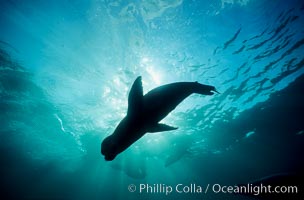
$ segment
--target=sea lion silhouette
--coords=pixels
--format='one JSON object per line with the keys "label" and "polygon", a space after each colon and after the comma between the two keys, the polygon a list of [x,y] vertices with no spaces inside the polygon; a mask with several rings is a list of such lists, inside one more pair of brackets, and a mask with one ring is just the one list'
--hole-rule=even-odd
{"label": "sea lion silhouette", "polygon": [[158,123],[172,111],[186,98],[193,93],[196,93],[204,95],[212,95],[217,92],[214,86],[204,85],[197,82],[178,82],[165,85],[156,88],[143,95],[143,89],[140,75],[134,82],[129,93],[128,102],[128,109],[127,114],[117,126],[113,134],[105,138],[101,144],[101,154],[105,156],[105,160],[110,161],[114,159],[117,155],[125,150],[148,132],[151,133],[156,132],[169,131],[178,129],[169,125]]}

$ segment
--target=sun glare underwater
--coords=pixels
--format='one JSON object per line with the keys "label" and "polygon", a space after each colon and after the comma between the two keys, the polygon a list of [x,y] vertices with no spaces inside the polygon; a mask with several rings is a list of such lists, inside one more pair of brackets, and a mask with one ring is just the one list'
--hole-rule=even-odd
{"label": "sun glare underwater", "polygon": [[[179,184],[186,186],[200,185],[205,189],[208,184],[234,185],[247,183],[275,174],[288,173],[303,174],[304,128],[304,2],[300,0],[279,1],[257,0],[116,0],[69,0],[55,1],[0,0],[0,143],[1,199],[91,199],[95,200],[110,199],[253,199],[248,195],[241,195],[210,192],[206,193],[177,192],[167,195],[159,191],[139,191],[139,184],[148,184],[152,186],[175,186]],[[127,112],[129,91],[137,76],[142,76],[144,94],[156,87],[170,83],[183,81],[196,82],[215,86],[220,93],[209,96],[193,94],[184,101],[161,122],[178,128],[177,130],[158,133],[148,133],[112,161],[105,161],[100,152],[101,141],[112,133]]]}

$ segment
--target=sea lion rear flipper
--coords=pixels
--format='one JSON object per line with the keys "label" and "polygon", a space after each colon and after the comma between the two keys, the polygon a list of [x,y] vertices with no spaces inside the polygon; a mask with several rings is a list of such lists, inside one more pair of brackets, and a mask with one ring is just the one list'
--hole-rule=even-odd
{"label": "sea lion rear flipper", "polygon": [[149,128],[147,132],[151,133],[158,132],[168,131],[175,130],[178,128],[174,127],[164,124],[159,123],[155,125],[150,127]]}
{"label": "sea lion rear flipper", "polygon": [[197,82],[195,82],[194,91],[194,93],[196,93],[204,95],[214,95],[212,94],[216,93],[220,94],[220,92],[218,92],[214,86],[201,84]]}

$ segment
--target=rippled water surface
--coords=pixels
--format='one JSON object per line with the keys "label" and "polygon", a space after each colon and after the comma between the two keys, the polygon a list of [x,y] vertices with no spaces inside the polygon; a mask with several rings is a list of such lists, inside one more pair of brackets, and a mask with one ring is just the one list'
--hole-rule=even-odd
{"label": "rippled water surface", "polygon": [[[204,186],[215,183],[230,185],[245,183],[272,174],[284,172],[302,172],[303,133],[304,51],[304,5],[302,1],[230,0],[210,0],[206,1],[188,0],[116,0],[38,1],[0,0],[0,105],[1,195],[11,199],[245,199],[244,196],[224,194],[166,194],[129,193],[128,184],[138,185],[142,183],[174,185],[179,184],[189,185],[193,183]],[[162,121],[178,128],[176,131],[148,134],[135,143],[112,162],[106,162],[100,153],[100,142],[112,133],[119,122],[126,115],[128,93],[133,82],[137,76],[142,76],[144,93],[160,85],[181,81],[194,81],[215,86],[220,93],[212,96],[191,95]]]}

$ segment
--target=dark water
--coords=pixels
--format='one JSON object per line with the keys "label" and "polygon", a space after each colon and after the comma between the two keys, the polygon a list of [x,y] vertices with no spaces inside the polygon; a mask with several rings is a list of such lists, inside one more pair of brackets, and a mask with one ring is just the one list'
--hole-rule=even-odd
{"label": "dark water", "polygon": [[[0,143],[1,199],[253,199],[245,196],[211,192],[204,193],[194,192],[182,193],[174,192],[168,195],[162,192],[139,192],[140,183],[152,186],[201,186],[204,190],[208,184],[235,185],[252,181],[274,174],[291,173],[298,177],[303,174],[304,126],[304,3],[299,0],[286,1],[246,0],[210,0],[206,1],[172,0],[112,1],[108,0],[42,1],[0,0],[0,11]],[[176,108],[163,122],[180,128],[174,132],[147,134],[119,156],[112,162],[106,162],[100,154],[100,142],[113,131],[127,111],[127,96],[133,81],[140,75],[143,79],[144,93],[157,86],[178,81],[197,81],[215,86],[222,93],[212,96],[192,95]],[[128,192],[130,183],[138,187],[136,192]],[[296,180],[285,184],[296,185],[300,183]]]}

